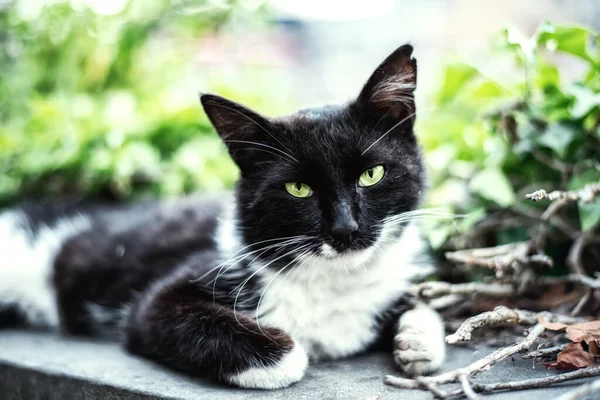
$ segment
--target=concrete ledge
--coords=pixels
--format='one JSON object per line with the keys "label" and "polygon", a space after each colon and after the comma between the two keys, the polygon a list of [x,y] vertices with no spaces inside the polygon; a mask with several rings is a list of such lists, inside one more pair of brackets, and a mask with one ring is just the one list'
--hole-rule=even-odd
{"label": "concrete ledge", "polygon": [[[348,360],[321,363],[311,366],[304,380],[290,388],[273,391],[260,391],[233,389],[219,386],[206,381],[182,376],[145,360],[128,355],[117,344],[61,337],[54,334],[16,331],[0,331],[0,398],[4,400],[113,399],[188,399],[201,400],[216,399],[346,399],[379,400],[400,398],[410,400],[430,399],[431,395],[424,392],[394,389],[383,384],[382,379],[384,375],[395,372],[390,356],[386,354],[371,354]],[[532,360],[519,360],[514,362],[507,360],[481,376],[478,381],[485,382],[518,380],[544,376],[551,373],[538,365],[534,370]],[[553,399],[574,386],[561,385],[554,388],[497,394],[489,397],[495,399],[521,399],[526,400]],[[493,350],[488,348],[475,351],[467,349],[453,348],[445,366],[446,370],[468,364]]]}

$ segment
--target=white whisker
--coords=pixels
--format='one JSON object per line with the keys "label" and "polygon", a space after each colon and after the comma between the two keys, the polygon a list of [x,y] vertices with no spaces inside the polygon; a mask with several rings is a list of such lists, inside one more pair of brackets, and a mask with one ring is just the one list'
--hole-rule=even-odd
{"label": "white whisker", "polygon": [[240,140],[222,139],[227,143],[235,143],[250,144],[262,147],[265,147],[280,153],[286,156],[298,164],[298,160],[284,151],[272,146],[263,143],[252,141]]}
{"label": "white whisker", "polygon": [[[397,127],[404,122],[411,118],[417,114],[416,110],[415,112],[411,113],[406,117],[395,124],[388,130],[383,134],[361,153],[361,156],[365,154],[368,151]],[[428,111],[432,109],[438,108],[436,105],[425,110],[429,110]],[[420,111],[421,114],[424,111]]]}
{"label": "white whisker", "polygon": [[236,311],[237,304],[239,297],[245,286],[253,277],[266,268],[274,262],[289,255],[294,251],[302,250],[311,245],[310,244],[306,244],[299,247],[291,250],[284,254],[276,258],[262,266],[256,271],[247,278],[239,285],[230,292],[231,295],[239,286],[239,289],[234,300],[233,306],[234,316],[239,325],[243,327],[237,316]]}

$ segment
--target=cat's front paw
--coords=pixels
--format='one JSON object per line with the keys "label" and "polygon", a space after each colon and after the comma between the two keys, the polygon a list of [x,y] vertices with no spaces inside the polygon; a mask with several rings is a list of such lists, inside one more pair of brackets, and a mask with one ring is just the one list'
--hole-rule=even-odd
{"label": "cat's front paw", "polygon": [[439,316],[435,311],[423,306],[419,306],[413,310],[409,311],[402,316],[400,320],[398,333],[394,339],[394,350],[393,354],[395,363],[409,376],[426,374],[437,370],[443,362],[445,357],[445,348],[443,324]]}
{"label": "cat's front paw", "polygon": [[228,380],[230,383],[243,388],[260,389],[275,389],[287,387],[296,382],[302,379],[308,365],[308,357],[303,347],[299,343],[294,343],[294,347],[276,362],[270,365],[253,367],[232,376]]}

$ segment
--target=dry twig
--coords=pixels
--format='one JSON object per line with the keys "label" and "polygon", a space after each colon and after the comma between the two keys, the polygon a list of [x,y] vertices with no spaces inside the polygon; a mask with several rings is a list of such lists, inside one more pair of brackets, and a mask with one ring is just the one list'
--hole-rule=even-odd
{"label": "dry twig", "polygon": [[583,251],[588,245],[593,243],[597,244],[600,243],[600,236],[594,234],[595,229],[593,227],[591,230],[584,232],[578,237],[576,238],[571,247],[569,253],[567,257],[567,263],[573,272],[578,275],[585,276],[585,272],[584,268],[582,264],[582,257]]}
{"label": "dry twig", "polygon": [[[546,243],[546,239],[548,232],[548,223],[553,216],[562,208],[571,202],[580,201],[587,203],[592,202],[596,197],[600,195],[600,183],[591,183],[576,191],[553,191],[548,193],[544,190],[539,190],[526,195],[525,197],[535,202],[542,200],[548,200],[552,202],[543,213],[540,218],[542,222],[535,241],[535,247],[539,253],[543,252]],[[584,270],[581,264],[581,254],[586,245],[595,242],[600,242],[600,238],[594,235],[595,228],[585,232],[576,237],[567,258],[567,263],[576,274],[584,274]]]}
{"label": "dry twig", "polygon": [[515,323],[519,324],[532,325],[538,322],[538,316],[543,314],[546,320],[556,322],[570,323],[585,322],[585,319],[555,314],[547,312],[539,313],[527,310],[511,309],[504,306],[500,306],[491,311],[485,312],[472,317],[466,320],[455,333],[446,337],[446,342],[452,344],[459,342],[471,340],[471,333],[476,329],[486,326],[492,326],[504,323]]}
{"label": "dry twig", "polygon": [[561,199],[565,199],[568,201],[574,201],[581,200],[584,202],[590,202],[594,200],[596,196],[600,194],[600,183],[591,183],[584,186],[582,189],[574,191],[560,191],[558,190],[547,193],[544,189],[526,195],[527,198],[535,202],[542,200],[546,200],[553,201]]}
{"label": "dry twig", "polygon": [[468,249],[444,253],[447,259],[458,264],[487,267],[496,271],[498,276],[503,275],[506,270],[513,269],[518,269],[520,265],[540,264],[548,266],[552,266],[552,259],[542,254],[530,254],[530,242],[520,242],[510,244],[487,248]]}
{"label": "dry twig", "polygon": [[470,383],[467,375],[459,375],[459,380],[461,384],[461,388],[464,394],[468,399],[473,400],[477,400],[481,397],[477,395],[473,389]]}
{"label": "dry twig", "polygon": [[[600,380],[596,380],[583,385],[578,388],[566,393],[557,400],[580,400],[587,396],[591,394],[598,394],[600,391]],[[594,367],[590,368],[583,369],[575,372],[583,371],[596,368],[598,373],[590,376],[596,376],[600,375],[600,367]]]}
{"label": "dry twig", "polygon": [[492,297],[499,297],[504,298],[515,294],[515,288],[510,284],[505,284],[493,283],[491,284],[475,282],[459,284],[451,284],[446,282],[436,281],[425,282],[416,286],[417,293],[421,298],[430,299],[448,295],[459,295],[463,296],[477,294],[481,294]]}
{"label": "dry twig", "polygon": [[[600,235],[595,233],[600,224],[584,232],[578,232],[576,228],[562,222],[560,210],[573,201],[590,202],[600,196],[600,183],[594,183],[576,191],[555,191],[548,193],[542,189],[525,196],[533,201],[548,200],[551,204],[542,212],[534,211],[534,218],[542,222],[535,240],[487,248],[469,249],[446,253],[446,258],[457,264],[495,269],[497,278],[504,277],[501,282],[482,283],[478,282],[452,284],[444,282],[427,282],[416,286],[416,293],[437,309],[444,309],[459,303],[473,295],[480,295],[495,298],[513,297],[532,287],[537,288],[570,282],[587,289],[587,295],[580,300],[576,310],[583,308],[600,287],[600,280],[585,275],[582,258],[585,248],[592,243],[600,243]],[[446,337],[446,343],[455,343],[470,340],[474,329],[506,323],[534,325],[524,339],[510,346],[501,348],[467,366],[434,376],[409,379],[387,375],[384,382],[395,387],[427,390],[439,398],[445,398],[462,395],[472,399],[480,398],[476,393],[487,393],[499,390],[516,390],[543,387],[567,381],[600,375],[600,366],[590,367],[564,374],[513,382],[503,382],[492,384],[473,383],[470,379],[489,369],[498,362],[518,353],[526,353],[523,358],[551,357],[562,351],[564,345],[528,352],[531,347],[546,330],[537,318],[543,315],[547,321],[561,322],[569,324],[586,321],[585,319],[545,312],[540,313],[526,310],[512,309],[502,306],[493,310],[476,315],[463,322],[454,333]],[[540,265],[552,266],[552,261],[544,252],[550,224],[556,225],[563,233],[574,241],[566,261],[574,273],[566,277],[552,278],[537,278],[533,266]],[[596,381],[568,394],[562,400],[572,400],[593,392],[600,391],[600,384]],[[461,388],[450,391],[442,390],[442,384],[459,383]]]}
{"label": "dry twig", "polygon": [[529,359],[534,358],[532,359],[543,358],[553,356],[555,356],[561,351],[565,348],[566,344],[559,345],[546,348],[542,348],[522,355],[521,357],[524,359]]}
{"label": "dry twig", "polygon": [[429,307],[433,308],[435,310],[440,310],[448,308],[457,304],[464,301],[464,297],[460,295],[456,294],[448,294],[435,299],[431,299],[428,303]]}
{"label": "dry twig", "polygon": [[459,328],[455,333],[446,337],[446,342],[452,344],[459,342],[471,340],[471,334],[474,330],[484,326],[497,325],[503,323],[522,323],[531,325],[537,322],[537,313],[521,310],[514,310],[503,306],[499,306],[492,311],[485,312],[467,319]]}
{"label": "dry twig", "polygon": [[474,390],[479,393],[489,393],[494,391],[503,390],[513,391],[518,390],[530,389],[546,387],[552,385],[569,381],[586,378],[600,376],[600,366],[594,366],[566,373],[539,378],[510,382],[503,382],[492,384],[472,384]]}
{"label": "dry twig", "polygon": [[458,383],[462,375],[469,377],[474,376],[483,371],[487,370],[500,361],[515,354],[523,352],[528,350],[544,331],[545,329],[542,324],[537,324],[531,330],[527,337],[514,345],[499,349],[487,356],[465,367],[459,368],[436,376],[426,377],[421,377],[418,381],[411,379],[397,377],[389,375],[385,377],[385,383],[394,386],[402,388],[415,389],[422,388],[424,384],[440,385],[450,383]]}

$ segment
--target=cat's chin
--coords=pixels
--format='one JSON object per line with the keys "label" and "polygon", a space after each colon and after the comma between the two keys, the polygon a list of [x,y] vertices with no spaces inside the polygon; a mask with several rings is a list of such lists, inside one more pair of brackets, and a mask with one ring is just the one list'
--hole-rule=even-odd
{"label": "cat's chin", "polygon": [[371,260],[374,254],[374,247],[372,246],[365,249],[355,250],[349,249],[341,252],[333,248],[330,244],[324,243],[320,249],[320,257],[343,268],[354,267],[363,267]]}

